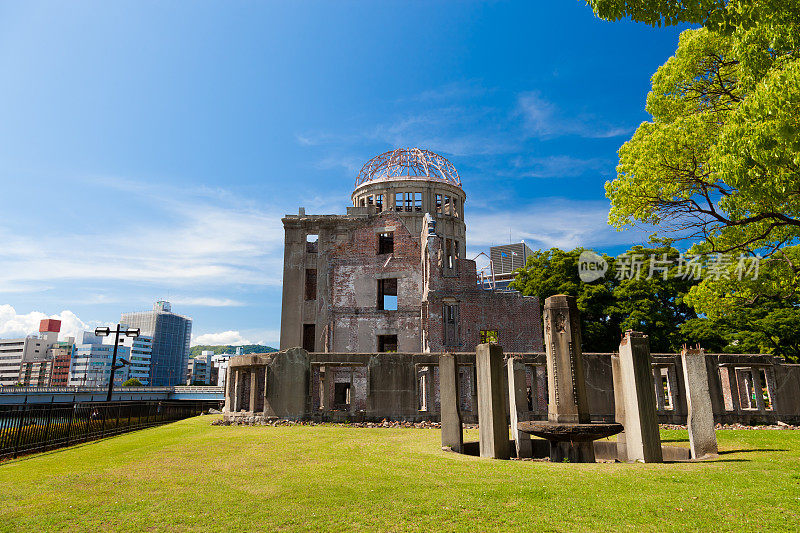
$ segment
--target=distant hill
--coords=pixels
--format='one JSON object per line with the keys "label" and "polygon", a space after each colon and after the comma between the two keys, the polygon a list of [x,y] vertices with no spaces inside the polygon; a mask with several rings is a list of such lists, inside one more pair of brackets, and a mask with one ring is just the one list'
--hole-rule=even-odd
{"label": "distant hill", "polygon": [[[237,346],[229,345],[197,345],[190,348],[190,357],[200,356],[202,351],[212,351],[216,354],[234,354],[236,350]],[[242,350],[244,354],[257,353],[265,353],[274,352],[279,351],[273,347],[262,345],[254,344],[252,345],[245,345],[241,346]]]}

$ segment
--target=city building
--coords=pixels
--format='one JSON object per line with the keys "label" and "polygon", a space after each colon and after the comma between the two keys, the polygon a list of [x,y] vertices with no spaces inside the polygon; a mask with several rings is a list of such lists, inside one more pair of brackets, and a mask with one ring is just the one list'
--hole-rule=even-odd
{"label": "city building", "polygon": [[216,384],[217,380],[217,368],[214,364],[214,352],[209,350],[203,350],[200,355],[190,359],[188,363],[186,385],[209,385]]}
{"label": "city building", "polygon": [[479,285],[475,262],[464,257],[467,239],[464,206],[467,198],[454,165],[438,154],[414,147],[384,153],[367,162],[359,173],[346,215],[309,215],[301,207],[299,214],[283,217],[285,236],[284,267],[280,349],[300,346],[311,352],[373,353],[378,352],[428,353],[446,351],[472,351],[486,337],[500,342],[508,351],[531,352],[542,349],[539,301],[516,293],[485,290]]}
{"label": "city building", "polygon": [[66,342],[56,342],[50,348],[52,367],[50,378],[50,386],[69,386],[69,375],[72,359],[74,352],[74,338],[70,337]]}
{"label": "city building", "polygon": [[[109,383],[115,338],[114,334],[105,337],[97,336],[90,332],[84,332],[82,342],[75,345],[69,377],[68,386],[84,386],[107,387]],[[152,341],[151,337],[144,335],[134,338],[121,335],[118,343],[116,360],[118,365],[129,362],[115,371],[114,378],[115,386],[119,386],[130,378],[137,378],[144,386],[149,384],[150,361]]]}
{"label": "city building", "polygon": [[[113,345],[104,344],[105,337],[97,336],[90,332],[84,332],[80,343],[75,345],[69,379],[69,386],[81,386],[104,387],[108,386],[110,375],[113,351]],[[127,346],[118,346],[117,359],[129,359],[131,349]],[[118,381],[115,376],[115,383]],[[113,344],[113,335],[111,339]]]}
{"label": "city building", "polygon": [[490,247],[490,262],[488,266],[481,271],[481,283],[494,290],[503,290],[507,289],[510,282],[514,280],[516,270],[525,266],[529,256],[533,255],[533,251],[524,242]]}
{"label": "city building", "polygon": [[[13,339],[0,339],[0,386],[10,386],[18,384],[29,386],[46,386],[50,384],[53,366],[54,348],[62,348],[58,342],[58,335],[60,331],[61,321],[52,319],[45,319],[40,322],[39,335]],[[69,338],[65,344],[70,345],[73,339]],[[64,351],[69,349],[63,346]]]}
{"label": "city building", "polygon": [[[141,334],[135,338],[124,336],[120,337],[119,345],[128,347],[130,357],[126,360],[130,363],[115,373],[115,383],[119,380],[125,381],[134,378],[147,387],[150,383],[150,373],[153,339],[148,335]],[[114,340],[113,336],[104,337],[104,343],[113,345]],[[123,328],[127,329],[130,325],[122,324]]]}
{"label": "city building", "polygon": [[173,313],[169,301],[159,301],[154,304],[152,311],[122,313],[121,322],[133,328],[139,328],[142,335],[146,335],[152,339],[152,348],[150,365],[149,384],[153,386],[172,386],[181,384],[185,381],[188,364],[192,322],[191,318]]}

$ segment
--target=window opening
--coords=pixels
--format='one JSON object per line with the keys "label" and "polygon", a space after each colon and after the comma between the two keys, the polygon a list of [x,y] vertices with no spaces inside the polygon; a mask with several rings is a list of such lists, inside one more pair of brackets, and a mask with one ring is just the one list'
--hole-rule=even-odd
{"label": "window opening", "polygon": [[375,204],[377,208],[378,212],[383,210],[383,194],[380,194],[375,196]]}
{"label": "window opening", "polygon": [[367,199],[367,204],[368,206],[372,206],[373,204],[373,196],[368,196]]}
{"label": "window opening", "polygon": [[422,193],[420,192],[415,192],[414,195],[414,210],[418,212],[422,212]]}
{"label": "window opening", "polygon": [[413,193],[409,192],[410,193],[405,193],[405,211],[407,212],[411,212],[413,208]]}
{"label": "window opening", "polygon": [[347,409],[351,404],[351,383],[334,383],[334,409]]}
{"label": "window opening", "polygon": [[772,409],[766,372],[763,368],[758,370],[759,374],[761,383],[761,391],[760,391],[763,400],[764,408],[768,410]]}
{"label": "window opening", "polygon": [[315,344],[315,324],[303,324],[303,347],[306,351],[310,352],[314,352]]}
{"label": "window opening", "polygon": [[440,194],[436,194],[435,197],[435,207],[436,213],[442,213],[442,195]]}
{"label": "window opening", "polygon": [[392,311],[397,310],[398,299],[397,301],[397,278],[377,279],[378,294],[377,303],[377,309],[382,310]]}
{"label": "window opening", "polygon": [[397,352],[398,341],[396,333],[395,335],[378,335],[378,352]]}
{"label": "window opening", "polygon": [[380,233],[378,241],[378,254],[388,254],[393,253],[394,249],[394,245],[393,232],[387,232],[385,233]]}
{"label": "window opening", "polygon": [[445,345],[453,346],[459,344],[458,323],[458,304],[444,304],[443,314],[444,316],[444,329]]}
{"label": "window opening", "polygon": [[305,300],[316,300],[317,296],[317,269],[306,269],[305,286]]}
{"label": "window opening", "polygon": [[451,215],[451,200],[449,196],[445,195],[444,198],[444,214],[447,215]]}
{"label": "window opening", "polygon": [[664,404],[664,408],[669,410],[673,409],[672,400],[671,390],[670,389],[668,376],[661,376],[661,384],[663,392]]}
{"label": "window opening", "polygon": [[395,196],[395,211],[399,212],[404,210],[403,209],[403,200],[404,194],[402,193],[396,193]]}
{"label": "window opening", "polygon": [[480,330],[480,344],[490,343],[499,344],[499,336],[497,330]]}
{"label": "window opening", "polygon": [[452,214],[457,217],[459,216],[458,205],[458,200],[454,197],[452,200],[452,209],[453,213]]}
{"label": "window opening", "polygon": [[314,234],[307,234],[306,239],[306,253],[317,253],[318,249],[318,235]]}
{"label": "window opening", "polygon": [[359,201],[360,208],[361,207],[365,207],[365,199],[363,198],[362,197]]}

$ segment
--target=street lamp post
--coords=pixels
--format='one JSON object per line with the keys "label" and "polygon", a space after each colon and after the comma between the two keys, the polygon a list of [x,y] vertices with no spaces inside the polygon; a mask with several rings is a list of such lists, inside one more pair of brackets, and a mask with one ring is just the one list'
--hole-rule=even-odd
{"label": "street lamp post", "polygon": [[110,402],[112,397],[115,373],[116,370],[124,367],[129,362],[121,358],[122,364],[116,365],[117,351],[120,334],[124,333],[126,337],[137,338],[140,334],[140,328],[131,328],[121,329],[121,324],[117,324],[115,330],[112,330],[108,327],[102,327],[96,328],[95,333],[96,336],[108,336],[113,333],[115,337],[113,351],[109,382],[108,392],[106,401]]}

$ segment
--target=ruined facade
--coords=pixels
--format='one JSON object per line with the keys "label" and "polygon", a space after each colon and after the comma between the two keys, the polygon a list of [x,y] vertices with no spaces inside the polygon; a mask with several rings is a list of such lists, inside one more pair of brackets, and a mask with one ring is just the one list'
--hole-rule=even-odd
{"label": "ruined facade", "polygon": [[306,215],[304,211],[284,217],[285,243],[280,349],[300,346],[311,352],[360,353],[471,351],[488,337],[514,351],[541,351],[541,324],[538,299],[512,293],[485,291],[478,286],[475,262],[466,258],[465,194],[454,166],[439,155],[421,149],[399,149],[370,159],[359,174],[346,215]]}

